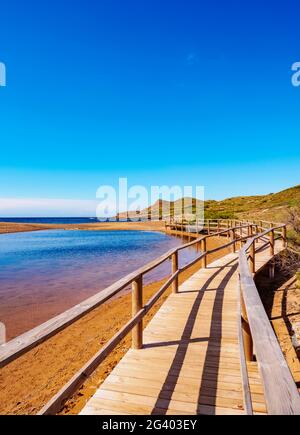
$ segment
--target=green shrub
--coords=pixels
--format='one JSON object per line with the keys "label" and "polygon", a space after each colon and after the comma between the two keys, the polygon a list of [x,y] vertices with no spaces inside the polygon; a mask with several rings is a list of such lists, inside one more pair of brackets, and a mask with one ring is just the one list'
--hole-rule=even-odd
{"label": "green shrub", "polygon": [[300,247],[300,234],[293,230],[289,230],[287,233],[287,237],[289,242],[296,247]]}
{"label": "green shrub", "polygon": [[205,219],[233,219],[235,218],[235,214],[232,212],[228,211],[221,211],[219,212],[215,211],[211,211],[206,209],[205,212]]}

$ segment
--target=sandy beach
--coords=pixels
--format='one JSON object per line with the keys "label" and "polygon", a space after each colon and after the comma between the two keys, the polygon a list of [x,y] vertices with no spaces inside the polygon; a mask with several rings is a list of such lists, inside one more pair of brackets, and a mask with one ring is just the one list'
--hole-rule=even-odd
{"label": "sandy beach", "polygon": [[[66,329],[2,369],[0,376],[0,414],[35,414],[84,364],[130,319],[131,303],[131,294],[124,294],[93,311]],[[73,398],[68,401],[61,414],[77,414],[130,347],[131,339],[130,334],[99,367]],[[160,281],[144,286],[144,301],[148,300],[160,287],[164,281]],[[168,295],[168,290],[145,318],[144,325],[148,323]],[[197,265],[180,275],[180,282],[182,282],[195,272],[198,266]],[[223,243],[221,239],[213,238],[209,240],[208,250]],[[210,256],[209,262],[224,254],[224,250]],[[138,228],[149,229],[149,224],[137,223]],[[125,230],[132,225],[120,223]],[[158,231],[159,226],[155,225]]]}
{"label": "sandy beach", "polygon": [[129,230],[136,231],[134,230],[147,231],[164,231],[164,221],[148,221],[146,222],[103,222],[87,224],[36,224],[19,223],[7,222],[0,222],[0,234],[22,232],[39,231],[53,229],[78,230],[113,231]]}

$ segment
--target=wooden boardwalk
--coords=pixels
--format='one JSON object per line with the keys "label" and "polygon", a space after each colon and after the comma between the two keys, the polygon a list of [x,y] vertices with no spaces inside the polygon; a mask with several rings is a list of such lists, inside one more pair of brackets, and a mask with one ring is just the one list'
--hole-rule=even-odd
{"label": "wooden boardwalk", "polygon": [[[179,287],[179,293],[170,295],[145,329],[143,336],[144,347],[140,350],[130,349],[86,405],[81,414],[109,415],[126,414],[158,415],[181,414],[245,414],[238,328],[239,311],[238,306],[239,299],[238,278],[238,252],[225,256],[209,265],[206,269],[200,269]],[[266,407],[261,379],[256,362],[250,362],[247,366],[254,413],[266,413]],[[270,260],[269,246],[256,254],[257,270]],[[275,253],[282,249],[282,242],[275,241]]]}
{"label": "wooden boardwalk", "polygon": [[[184,222],[166,224],[166,230],[173,232],[179,230],[183,235],[187,230],[193,232],[195,240],[172,249],[82,302],[0,347],[0,368],[4,367],[63,330],[131,285],[132,311],[130,320],[82,366],[38,411],[37,415],[53,415],[59,413],[65,402],[84,384],[87,379],[128,334],[132,333],[132,347],[83,409],[81,414],[143,414],[147,415],[188,414],[248,414],[300,415],[300,398],[298,390],[262,303],[253,276],[269,262],[270,279],[275,275],[274,256],[282,250],[288,249],[286,225],[262,221],[219,220],[203,220],[204,234],[196,234],[202,231],[197,222],[192,228]],[[143,276],[171,259],[171,274],[158,291],[147,301],[143,302]],[[173,291],[144,331],[142,327],[143,319],[170,286]],[[188,264],[180,265],[180,252],[192,246],[196,247],[199,254]],[[198,271],[178,288],[178,276],[196,264],[200,265]],[[208,249],[207,241],[212,237],[223,238],[224,243],[214,249]],[[219,251],[225,252],[225,256],[206,267],[209,257]]]}

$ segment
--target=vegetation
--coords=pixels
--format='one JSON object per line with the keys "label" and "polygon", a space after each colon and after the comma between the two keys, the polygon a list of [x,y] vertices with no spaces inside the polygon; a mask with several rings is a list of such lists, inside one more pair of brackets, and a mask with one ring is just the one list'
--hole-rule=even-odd
{"label": "vegetation", "polygon": [[[290,210],[297,210],[298,215],[299,217],[300,201],[300,185],[276,193],[271,193],[267,195],[253,196],[245,196],[229,198],[221,201],[209,200],[205,201],[204,206],[205,218],[209,218],[213,219],[222,218],[236,219],[241,218],[249,218],[281,222],[289,222]],[[193,201],[193,210],[185,210],[185,213],[191,212],[195,212],[197,199]],[[171,203],[171,209],[179,209],[176,205],[177,201],[175,203]]]}
{"label": "vegetation", "polygon": [[[267,195],[253,196],[245,196],[229,198],[221,201],[209,200],[205,200],[204,207],[205,218],[210,219],[228,219],[249,218],[281,222],[289,222],[291,216],[290,211],[293,210],[300,216],[300,185],[276,193],[271,193]],[[179,200],[171,203],[170,207],[178,216],[178,210],[180,210]],[[195,213],[197,200],[193,200],[193,205],[186,208],[184,213]],[[294,230],[299,233],[299,229]],[[299,219],[298,226],[300,226]]]}
{"label": "vegetation", "polygon": [[277,193],[271,193],[267,195],[255,196],[246,196],[230,198],[220,201],[205,201],[205,212],[208,214],[219,214],[224,213],[236,218],[243,218],[251,216],[252,218],[264,220],[286,221],[288,210],[295,207],[299,207],[300,203],[300,185],[299,185]]}
{"label": "vegetation", "polygon": [[294,246],[294,247],[299,248],[300,246],[300,208],[298,205],[297,207],[293,207],[288,210],[288,219],[287,221],[289,229],[288,233],[288,237],[290,241]]}
{"label": "vegetation", "polygon": [[[264,220],[272,222],[284,222],[288,224],[288,236],[289,240],[295,249],[300,249],[300,185],[276,193],[271,193],[267,195],[253,196],[244,196],[229,198],[221,201],[207,200],[204,203],[204,217],[207,219],[243,219]],[[189,219],[198,210],[198,218],[203,218],[202,211],[203,202],[196,199],[188,201],[184,209],[182,205],[182,200],[168,203],[167,201],[160,200],[151,206],[143,210],[139,210],[135,217],[142,219],[149,219],[151,216],[158,219],[166,219],[170,216],[180,218],[183,214]],[[130,213],[124,213],[119,215],[120,218],[130,218]],[[169,213],[163,212],[169,208]]]}

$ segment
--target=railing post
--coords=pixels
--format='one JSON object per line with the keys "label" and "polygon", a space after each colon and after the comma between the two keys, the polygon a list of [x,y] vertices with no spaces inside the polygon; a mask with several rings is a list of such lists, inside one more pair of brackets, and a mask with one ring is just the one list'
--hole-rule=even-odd
{"label": "railing post", "polygon": [[207,232],[208,230],[208,235],[210,235],[210,221],[208,218],[208,227]]}
{"label": "railing post", "polygon": [[243,244],[243,227],[241,222],[240,232],[240,236],[241,240],[240,241],[240,247],[242,250]]}
{"label": "railing post", "polygon": [[[255,235],[258,235],[259,233],[259,226],[260,225],[256,224],[255,229]],[[256,244],[258,245],[260,241],[258,237],[256,240]]]}
{"label": "railing post", "polygon": [[241,296],[241,305],[242,311],[241,315],[242,327],[243,339],[245,354],[246,360],[249,362],[253,361],[253,342],[250,327],[248,321],[246,310],[242,295]]}
{"label": "railing post", "polygon": [[232,251],[234,254],[236,250],[236,246],[235,237],[236,239],[235,231],[236,230],[232,229],[232,240],[234,243],[232,245]]}
{"label": "railing post", "polygon": [[287,229],[286,225],[284,225],[282,230],[282,234],[283,246],[285,249],[287,246]]}
{"label": "railing post", "polygon": [[[132,282],[132,316],[134,316],[141,310],[143,305],[142,288],[143,284],[142,283],[142,275]],[[143,322],[142,320],[132,329],[132,349],[141,349],[143,345]]]}
{"label": "railing post", "polygon": [[250,251],[250,259],[249,257],[250,263],[250,269],[252,273],[255,273],[255,241],[251,244]]}
{"label": "railing post", "polygon": [[[201,242],[201,249],[202,253],[205,253],[207,249],[207,243],[206,238],[203,238]],[[202,260],[202,267],[205,268],[207,267],[207,255],[205,255]]]}
{"label": "railing post", "polygon": [[[178,251],[175,251],[172,256],[172,274],[176,273],[178,270]],[[178,275],[174,281],[173,280],[172,287],[172,291],[174,294],[178,293]]]}
{"label": "railing post", "polygon": [[272,229],[269,234],[270,250],[270,256],[273,257],[275,252],[274,239],[274,229]]}

